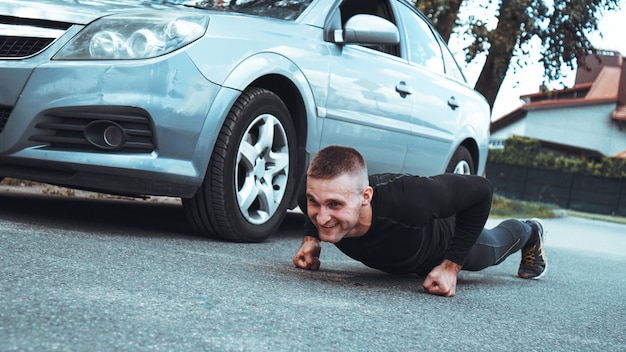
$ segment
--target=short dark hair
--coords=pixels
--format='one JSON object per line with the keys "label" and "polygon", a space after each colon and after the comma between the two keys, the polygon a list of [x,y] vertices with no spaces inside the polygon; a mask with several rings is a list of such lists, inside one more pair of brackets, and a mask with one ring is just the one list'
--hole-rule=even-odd
{"label": "short dark hair", "polygon": [[349,147],[334,145],[321,149],[313,158],[308,169],[307,176],[311,178],[326,179],[334,178],[343,174],[348,173],[361,178],[361,181],[366,183],[362,187],[368,186],[368,176],[366,163],[362,155],[356,149]]}

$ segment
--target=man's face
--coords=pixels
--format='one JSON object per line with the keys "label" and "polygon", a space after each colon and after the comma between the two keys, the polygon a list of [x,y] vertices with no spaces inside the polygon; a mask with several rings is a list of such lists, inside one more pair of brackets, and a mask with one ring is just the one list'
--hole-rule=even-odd
{"label": "man's face", "polygon": [[307,178],[307,214],[310,219],[317,229],[321,240],[327,242],[336,243],[346,237],[354,237],[359,235],[358,228],[361,211],[364,206],[368,206],[371,194],[362,190],[357,189],[357,182],[349,174],[344,174],[332,179]]}

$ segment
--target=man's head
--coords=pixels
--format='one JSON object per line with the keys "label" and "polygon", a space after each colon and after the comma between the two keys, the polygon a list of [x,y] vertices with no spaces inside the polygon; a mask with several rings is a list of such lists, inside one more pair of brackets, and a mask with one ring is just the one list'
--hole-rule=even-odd
{"label": "man's head", "polygon": [[359,191],[369,185],[367,168],[365,160],[359,152],[353,148],[341,146],[328,146],[317,153],[312,160],[309,166],[307,174],[307,178],[324,179],[331,179],[344,174],[350,175],[353,179],[356,187]]}
{"label": "man's head", "polygon": [[370,204],[374,190],[369,186],[367,169],[365,161],[359,152],[352,148],[340,146],[329,146],[319,151],[312,160],[307,173],[307,214],[317,228],[321,240],[335,243],[346,237],[356,237],[365,234],[371,222],[371,211]]}

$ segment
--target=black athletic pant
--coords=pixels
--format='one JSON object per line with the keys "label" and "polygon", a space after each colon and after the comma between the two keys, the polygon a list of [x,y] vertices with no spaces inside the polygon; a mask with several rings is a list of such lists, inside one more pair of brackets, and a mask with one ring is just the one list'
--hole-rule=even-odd
{"label": "black athletic pant", "polygon": [[510,219],[502,222],[497,226],[491,229],[484,229],[478,238],[471,250],[468,258],[463,266],[463,270],[476,271],[498,264],[505,260],[509,255],[516,252],[524,247],[531,237],[532,233],[532,227],[527,223],[514,219]]}

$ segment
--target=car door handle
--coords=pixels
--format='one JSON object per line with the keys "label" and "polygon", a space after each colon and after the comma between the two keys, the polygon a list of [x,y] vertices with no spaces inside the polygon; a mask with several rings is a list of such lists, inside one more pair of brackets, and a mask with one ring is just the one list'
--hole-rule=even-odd
{"label": "car door handle", "polygon": [[396,90],[403,98],[407,96],[406,95],[412,94],[412,92],[408,85],[403,81],[402,81],[398,83],[395,88]]}
{"label": "car door handle", "polygon": [[453,96],[448,100],[448,104],[452,110],[456,110],[460,105],[454,96]]}

